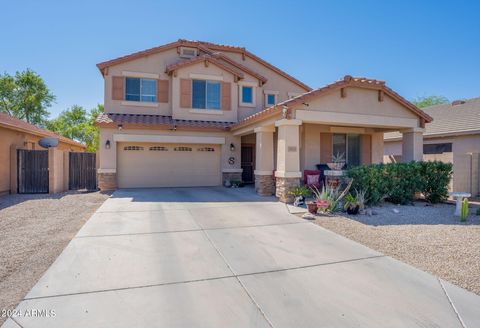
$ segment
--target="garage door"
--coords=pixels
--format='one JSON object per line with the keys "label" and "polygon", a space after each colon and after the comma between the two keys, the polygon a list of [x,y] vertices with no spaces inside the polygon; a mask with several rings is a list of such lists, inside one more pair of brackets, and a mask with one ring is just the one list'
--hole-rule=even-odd
{"label": "garage door", "polygon": [[118,143],[117,156],[117,180],[119,188],[160,187],[216,186],[221,184],[220,155],[220,145],[179,144],[137,143]]}

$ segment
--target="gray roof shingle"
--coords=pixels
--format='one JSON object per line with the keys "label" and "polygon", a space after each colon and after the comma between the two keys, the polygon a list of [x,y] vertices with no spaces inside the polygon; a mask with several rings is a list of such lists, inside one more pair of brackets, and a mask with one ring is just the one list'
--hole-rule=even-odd
{"label": "gray roof shingle", "polygon": [[[453,105],[450,103],[432,106],[421,109],[433,118],[433,122],[426,124],[424,136],[431,137],[438,135],[446,135],[460,133],[476,132],[480,133],[480,97],[467,100],[463,104]],[[384,139],[387,140],[400,138],[403,136],[398,132],[390,132],[384,134]]]}

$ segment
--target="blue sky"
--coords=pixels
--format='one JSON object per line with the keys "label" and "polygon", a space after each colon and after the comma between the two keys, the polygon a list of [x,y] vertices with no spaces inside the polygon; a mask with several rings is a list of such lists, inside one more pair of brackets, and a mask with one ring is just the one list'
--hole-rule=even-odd
{"label": "blue sky", "polygon": [[425,95],[443,95],[451,99],[480,97],[480,1],[224,1],[149,1],[145,0],[89,1],[12,1],[0,0],[2,15],[0,22],[2,37],[0,48],[0,71],[9,73],[30,68],[41,75],[57,98],[56,104],[49,109],[53,117],[63,110],[75,104],[90,108],[103,101],[103,80],[95,65],[106,60],[183,38],[242,46],[313,87],[318,87],[336,80],[347,74],[386,80],[388,85],[408,99]]}

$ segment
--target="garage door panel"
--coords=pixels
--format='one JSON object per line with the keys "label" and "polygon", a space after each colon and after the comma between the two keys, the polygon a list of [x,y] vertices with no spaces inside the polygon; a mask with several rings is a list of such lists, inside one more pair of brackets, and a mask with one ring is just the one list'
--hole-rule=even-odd
{"label": "garage door panel", "polygon": [[117,151],[117,170],[118,184],[120,188],[153,187],[169,187],[208,186],[215,186],[221,184],[220,156],[220,146],[216,145],[155,144],[145,143],[119,143]]}

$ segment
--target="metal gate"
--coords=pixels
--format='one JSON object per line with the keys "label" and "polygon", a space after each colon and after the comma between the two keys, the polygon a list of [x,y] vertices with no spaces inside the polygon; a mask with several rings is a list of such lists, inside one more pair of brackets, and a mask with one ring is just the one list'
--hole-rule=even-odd
{"label": "metal gate", "polygon": [[91,190],[97,190],[96,163],[96,153],[89,153],[69,152],[69,190],[78,190],[82,189]]}
{"label": "metal gate", "polygon": [[17,149],[17,192],[22,194],[29,193],[49,193],[49,182],[48,159],[48,150],[33,150]]}

